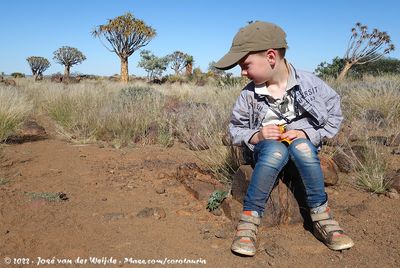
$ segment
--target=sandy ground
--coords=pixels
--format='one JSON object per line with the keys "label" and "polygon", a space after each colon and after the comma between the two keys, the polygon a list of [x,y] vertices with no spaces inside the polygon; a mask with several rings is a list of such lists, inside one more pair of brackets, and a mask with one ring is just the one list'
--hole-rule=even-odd
{"label": "sandy ground", "polygon": [[[180,164],[198,161],[184,145],[176,144],[170,148],[155,146],[133,148],[120,150],[96,145],[75,145],[54,137],[43,141],[5,146],[1,162],[1,175],[4,182],[0,187],[0,266],[5,267],[7,262],[11,262],[10,267],[59,266],[58,261],[68,263],[63,267],[98,267],[101,263],[105,267],[163,266],[172,267],[200,266],[207,267],[400,267],[400,201],[359,191],[344,183],[328,190],[332,209],[335,217],[356,242],[354,248],[341,252],[335,252],[328,249],[300,224],[270,228],[262,227],[259,234],[259,252],[254,258],[240,257],[231,253],[230,246],[234,231],[234,224],[224,216],[216,216],[205,210],[206,204],[195,199],[176,179],[176,169]],[[64,192],[69,200],[52,202],[34,198],[33,193]],[[155,214],[140,212],[146,208],[154,208]],[[199,264],[189,264],[190,260]]]}

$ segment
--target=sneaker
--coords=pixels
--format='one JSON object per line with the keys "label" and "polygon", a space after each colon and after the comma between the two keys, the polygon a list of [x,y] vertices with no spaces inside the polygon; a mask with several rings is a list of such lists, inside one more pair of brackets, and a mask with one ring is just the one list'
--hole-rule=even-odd
{"label": "sneaker", "polygon": [[314,234],[316,238],[323,242],[326,246],[332,250],[341,250],[348,249],[354,246],[354,243],[350,237],[344,233],[344,231],[339,225],[337,221],[333,220],[330,212],[330,208],[328,206],[323,212],[317,213],[311,213],[311,218],[313,222],[314,230]]}
{"label": "sneaker", "polygon": [[240,220],[238,224],[237,229],[231,248],[232,251],[239,254],[249,256],[254,256],[256,253],[256,237],[261,220],[261,218],[256,211],[243,211]]}

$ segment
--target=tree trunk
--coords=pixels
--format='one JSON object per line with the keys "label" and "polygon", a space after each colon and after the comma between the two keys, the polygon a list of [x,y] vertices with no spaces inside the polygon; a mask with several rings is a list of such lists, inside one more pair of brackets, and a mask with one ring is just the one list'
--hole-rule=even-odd
{"label": "tree trunk", "polygon": [[338,77],[338,80],[340,80],[344,79],[346,75],[350,69],[354,64],[355,63],[347,62],[346,63],[344,67],[340,73]]}
{"label": "tree trunk", "polygon": [[43,74],[42,73],[38,73],[34,75],[35,81],[41,81],[43,78]]}
{"label": "tree trunk", "polygon": [[192,64],[188,63],[190,64],[187,64],[186,69],[186,74],[187,76],[191,76],[192,74],[192,68],[193,68]]}
{"label": "tree trunk", "polygon": [[65,65],[64,76],[64,80],[68,81],[70,74],[70,67],[69,65]]}
{"label": "tree trunk", "polygon": [[128,70],[128,58],[122,58],[121,56],[120,60],[121,58],[121,78],[122,82],[123,82],[127,83],[129,79]]}

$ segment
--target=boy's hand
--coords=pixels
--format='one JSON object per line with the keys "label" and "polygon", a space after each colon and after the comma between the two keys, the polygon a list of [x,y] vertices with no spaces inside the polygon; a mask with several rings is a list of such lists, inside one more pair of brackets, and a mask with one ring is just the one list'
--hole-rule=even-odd
{"label": "boy's hand", "polygon": [[289,130],[284,133],[280,135],[280,139],[284,139],[286,138],[290,140],[293,140],[299,138],[303,138],[307,139],[307,135],[303,131],[299,130]]}
{"label": "boy's hand", "polygon": [[259,135],[264,139],[266,139],[279,140],[281,136],[280,130],[278,126],[276,125],[265,125],[267,126],[263,126],[260,130],[260,134]]}
{"label": "boy's hand", "polygon": [[252,141],[256,142],[254,144],[258,143],[258,142],[263,140],[266,139],[279,140],[281,136],[280,130],[278,126],[270,124],[271,125],[268,125],[261,127],[259,133],[258,131],[257,135],[252,136],[256,139],[254,141],[252,138],[251,143]]}

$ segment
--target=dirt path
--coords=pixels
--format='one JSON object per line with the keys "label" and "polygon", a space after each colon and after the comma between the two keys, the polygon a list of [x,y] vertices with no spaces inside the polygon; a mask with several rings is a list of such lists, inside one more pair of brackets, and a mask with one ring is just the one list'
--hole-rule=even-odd
{"label": "dirt path", "polygon": [[[199,260],[201,267],[263,267],[267,266],[286,267],[400,267],[400,241],[399,200],[391,199],[357,191],[344,184],[330,191],[330,200],[335,216],[355,241],[355,247],[349,251],[339,252],[330,251],[300,225],[260,229],[260,252],[253,258],[245,258],[234,255],[229,250],[234,226],[226,217],[213,215],[204,208],[206,204],[193,198],[175,178],[176,169],[181,163],[196,162],[192,154],[181,144],[168,149],[156,146],[120,150],[94,145],[78,146],[53,138],[47,140],[17,145],[6,145],[1,163],[1,177],[9,181],[0,186],[0,266],[4,266],[5,257],[10,257],[12,262],[30,261],[32,266],[57,259],[74,262],[78,257],[83,264],[87,258],[86,267],[99,266],[90,263],[89,257],[97,257],[99,262],[108,262],[104,267],[120,267],[141,266],[123,262],[146,260]],[[32,199],[32,193],[64,192],[69,201],[51,202]],[[144,208],[156,208],[156,213],[147,217],[145,211],[138,215]],[[182,267],[189,266],[177,263],[166,267]],[[83,267],[79,263],[65,267]],[[28,265],[11,265],[23,267]]]}

